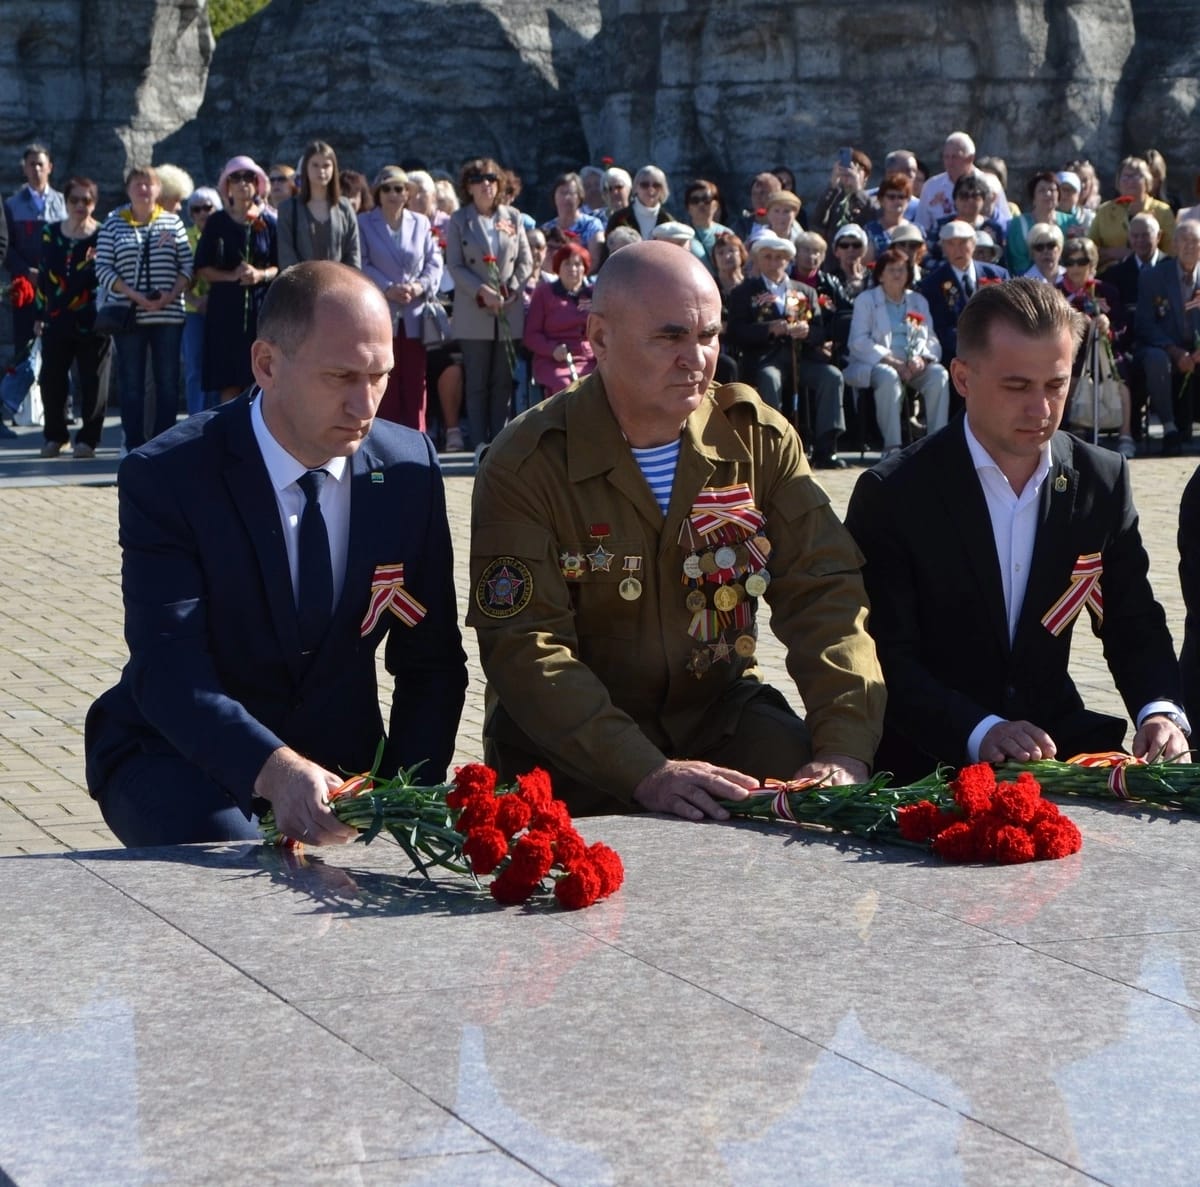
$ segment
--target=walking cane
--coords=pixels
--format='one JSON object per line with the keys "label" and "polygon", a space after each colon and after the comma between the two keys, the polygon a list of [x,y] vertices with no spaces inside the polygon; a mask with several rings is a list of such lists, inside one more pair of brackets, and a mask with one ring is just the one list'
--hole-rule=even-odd
{"label": "walking cane", "polygon": [[1093,407],[1093,444],[1098,446],[1099,436],[1100,403],[1101,391],[1101,378],[1099,368],[1100,349],[1099,344],[1099,335],[1094,321],[1091,328],[1092,334],[1092,351]]}

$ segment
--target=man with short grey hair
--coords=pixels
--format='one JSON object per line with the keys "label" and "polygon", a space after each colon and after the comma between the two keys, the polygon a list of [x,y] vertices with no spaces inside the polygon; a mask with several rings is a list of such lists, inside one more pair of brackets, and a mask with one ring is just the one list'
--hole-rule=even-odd
{"label": "man with short grey hair", "polygon": [[[48,148],[40,143],[31,143],[22,152],[22,166],[26,181],[25,185],[3,203],[8,242],[5,263],[11,278],[26,277],[36,289],[41,251],[43,228],[48,223],[58,223],[65,219],[67,214],[64,195],[49,185],[53,164]],[[35,316],[34,305],[12,308],[14,346],[19,352],[32,339]]]}
{"label": "man with short grey hair", "polygon": [[999,180],[993,175],[977,168],[975,164],[976,148],[973,139],[965,132],[952,132],[945,141],[942,152],[944,171],[928,179],[922,188],[920,202],[913,221],[928,234],[941,218],[954,213],[953,191],[955,183],[965,174],[974,173],[984,180],[993,194],[994,202],[991,216],[1002,230],[1006,230],[1010,217],[1008,202]]}

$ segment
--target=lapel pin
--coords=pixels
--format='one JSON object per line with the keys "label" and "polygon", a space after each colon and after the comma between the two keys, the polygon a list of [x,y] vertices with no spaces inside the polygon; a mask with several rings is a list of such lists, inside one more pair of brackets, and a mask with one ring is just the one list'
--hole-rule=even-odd
{"label": "lapel pin", "polygon": [[377,484],[384,484],[384,475],[382,472],[374,471],[370,473],[371,482]]}
{"label": "lapel pin", "polygon": [[1065,475],[1059,474],[1054,481],[1054,491],[1057,493],[1063,493],[1067,491],[1068,487],[1068,480]]}

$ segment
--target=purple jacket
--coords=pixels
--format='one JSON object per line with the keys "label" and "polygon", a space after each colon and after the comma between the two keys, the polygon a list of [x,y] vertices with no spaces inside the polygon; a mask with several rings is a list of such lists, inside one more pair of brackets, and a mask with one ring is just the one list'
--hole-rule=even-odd
{"label": "purple jacket", "polygon": [[419,342],[421,338],[420,316],[425,302],[425,295],[436,295],[443,271],[442,257],[432,233],[429,221],[425,216],[406,210],[402,214],[399,240],[393,237],[381,210],[377,208],[358,217],[363,272],[383,291],[392,284],[418,281],[423,289],[423,295],[403,307],[388,302],[394,312],[401,311],[407,336]]}

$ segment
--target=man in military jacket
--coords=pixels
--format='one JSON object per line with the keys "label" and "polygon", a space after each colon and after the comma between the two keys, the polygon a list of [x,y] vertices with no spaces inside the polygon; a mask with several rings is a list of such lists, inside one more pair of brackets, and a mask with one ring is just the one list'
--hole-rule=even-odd
{"label": "man in military jacket", "polygon": [[[823,776],[833,783],[865,779],[880,733],[885,692],[866,624],[860,555],[814,480],[793,427],[742,384],[712,388],[720,318],[720,293],[702,264],[667,244],[647,241],[612,256],[599,277],[588,327],[599,372],[515,421],[496,439],[475,482],[469,624],[476,629],[488,685],[487,758],[507,776],[537,764],[547,767],[574,813],[626,811],[638,807],[696,819],[725,816],[716,799],[741,797],[767,777]],[[762,683],[755,661],[758,601],[765,596],[808,716],[802,722],[779,692]]]}

